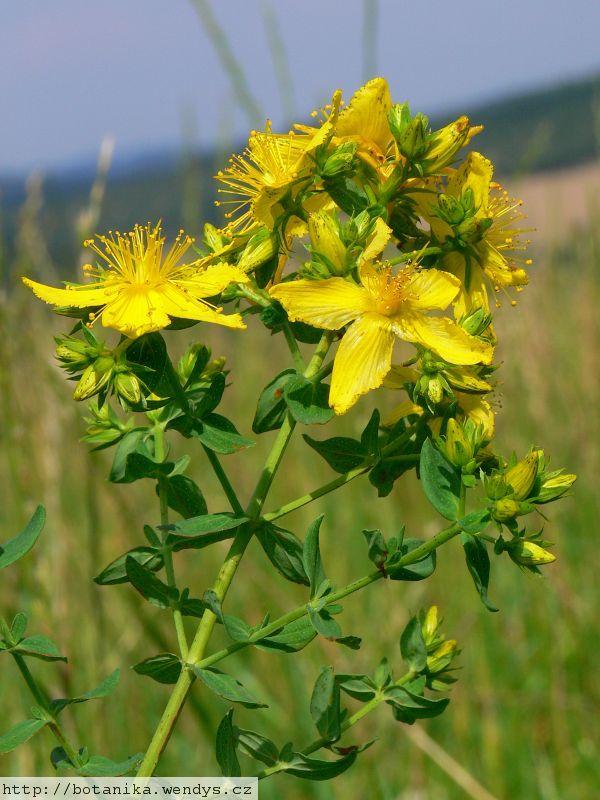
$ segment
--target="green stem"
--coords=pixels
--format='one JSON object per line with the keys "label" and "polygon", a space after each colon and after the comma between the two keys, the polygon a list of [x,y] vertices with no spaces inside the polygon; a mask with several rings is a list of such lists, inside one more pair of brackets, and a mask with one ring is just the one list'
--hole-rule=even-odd
{"label": "green stem", "polygon": [[[341,726],[341,732],[342,734],[354,726],[386,700],[385,693],[378,692],[371,700],[367,702],[356,712],[345,720]],[[332,744],[331,740],[323,737],[321,737],[305,748],[301,751],[303,755],[308,756],[317,751]],[[258,773],[258,781],[270,776],[286,770],[287,764],[282,762],[265,769]],[[395,686],[402,686],[408,683],[415,677],[416,673],[411,670],[401,678],[395,682]]]}
{"label": "green stem", "polygon": [[[168,586],[176,588],[176,581],[172,551],[165,543],[168,535],[167,528],[169,520],[167,479],[161,475],[158,479],[158,492],[159,498],[161,527],[163,539],[163,558]],[[179,609],[173,609],[173,617],[180,653],[183,659],[188,659],[188,645],[182,613]],[[155,457],[157,461],[165,461],[166,455],[164,428],[161,424],[157,424],[154,429],[154,437]]]}
{"label": "green stem", "polygon": [[[287,625],[307,615],[308,611],[306,604],[302,604],[295,609],[280,617],[254,633],[247,640],[233,643],[196,663],[196,667],[207,668],[223,660],[234,653],[260,642],[260,640],[278,632]],[[454,523],[401,558],[396,565],[396,569],[413,564],[424,558],[431,552],[456,536],[461,530],[458,523]],[[361,577],[341,588],[327,595],[325,605],[335,604],[342,599],[386,577],[385,573],[379,569]]]}
{"label": "green stem", "polygon": [[203,445],[204,450],[213,469],[221,485],[234,512],[239,515],[243,514],[244,510],[230,481],[216,453],[209,448]]}
{"label": "green stem", "polygon": [[[266,461],[246,511],[252,521],[239,529],[231,545],[213,588],[217,598],[221,601],[225,598],[245,551],[252,537],[263,506],[277,470],[295,426],[295,422],[288,413],[282,425]],[[162,753],[167,744],[185,701],[194,678],[192,667],[201,661],[216,622],[216,615],[208,609],[203,614],[189,650],[187,662],[173,690],[138,772],[138,777],[149,777],[153,774]],[[312,378],[319,370],[333,340],[333,334],[325,331],[304,373],[305,377]]]}
{"label": "green stem", "polygon": [[63,749],[68,758],[76,769],[79,765],[79,753],[70,742],[65,734],[59,721],[55,718],[50,709],[49,703],[42,690],[39,686],[22,656],[16,653],[12,653],[13,658],[32,695],[37,703],[44,711],[48,717],[48,726]]}
{"label": "green stem", "polygon": [[304,372],[306,368],[303,358],[291,328],[288,320],[286,319],[283,325],[283,332],[287,343],[293,358],[296,370],[300,374]]}
{"label": "green stem", "polygon": [[[272,521],[290,513],[295,510],[306,505],[319,498],[345,485],[351,481],[369,471],[379,459],[379,457],[372,457],[364,464],[345,473],[318,488],[287,503],[272,512],[265,514],[263,518],[268,521]],[[384,447],[381,452],[381,456],[388,457],[404,443],[406,442],[422,422],[420,420]],[[419,461],[419,456],[414,453],[392,457],[396,460],[402,460],[410,463]]]}

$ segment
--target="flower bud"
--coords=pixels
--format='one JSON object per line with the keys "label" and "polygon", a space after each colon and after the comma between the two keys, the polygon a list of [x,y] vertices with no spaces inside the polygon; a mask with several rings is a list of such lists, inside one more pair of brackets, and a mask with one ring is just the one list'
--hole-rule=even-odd
{"label": "flower bud", "polygon": [[263,228],[251,237],[241,254],[238,263],[238,267],[247,272],[258,267],[273,258],[278,253],[278,244],[277,239],[267,228]]}
{"label": "flower bud", "polygon": [[431,654],[427,658],[427,668],[430,673],[435,674],[443,671],[447,668],[458,653],[458,646],[456,640],[446,640]]}
{"label": "flower bud", "polygon": [[83,373],[76,387],[73,398],[78,401],[86,400],[98,393],[108,384],[114,367],[114,360],[110,357],[100,357],[87,367]]}
{"label": "flower bud", "polygon": [[505,474],[505,478],[507,482],[513,489],[513,497],[517,500],[525,500],[529,495],[534,485],[538,470],[539,458],[543,451],[538,451],[532,450],[525,458],[509,469]]}
{"label": "flower bud", "polygon": [[140,381],[134,373],[124,372],[120,372],[115,377],[113,384],[114,391],[120,399],[131,405],[136,405],[140,403],[142,398],[142,393]]}
{"label": "flower bud", "polygon": [[542,503],[550,502],[562,496],[573,484],[578,477],[574,474],[561,474],[561,470],[551,473],[546,477],[542,481],[541,487],[537,497],[533,498],[533,502]]}
{"label": "flower bud", "polygon": [[432,134],[424,162],[425,172],[429,174],[437,172],[451,163],[458,152],[470,139],[474,134],[480,131],[481,127],[470,127],[468,116],[463,116]]}
{"label": "flower bud", "polygon": [[437,606],[431,606],[423,617],[421,627],[423,638],[426,645],[430,644],[436,636],[439,626],[438,610]]}
{"label": "flower bud", "polygon": [[354,163],[357,146],[356,142],[346,142],[335,149],[326,159],[321,167],[320,172],[323,177],[333,177],[351,171]]}
{"label": "flower bud", "polygon": [[443,452],[451,463],[456,466],[461,467],[465,466],[473,457],[475,453],[475,448],[472,439],[467,435],[463,426],[456,420],[452,418],[448,420],[445,439],[443,443]]}
{"label": "flower bud", "polygon": [[492,319],[491,315],[482,308],[479,308],[463,318],[460,323],[462,328],[468,333],[474,336],[480,336],[486,331],[491,323]]}
{"label": "flower bud", "polygon": [[337,220],[329,213],[322,211],[310,214],[308,226],[312,252],[323,256],[332,273],[338,275],[344,274],[346,266],[346,248],[340,237],[340,229]]}
{"label": "flower bud", "polygon": [[516,563],[523,566],[538,566],[548,564],[553,562],[557,559],[553,554],[535,542],[523,539],[519,539],[505,544],[505,548],[509,554],[510,558]]}
{"label": "flower bud", "polygon": [[213,252],[218,251],[223,247],[225,239],[221,231],[213,225],[209,223],[205,223],[203,232],[204,234],[204,241],[209,249]]}
{"label": "flower bud", "polygon": [[521,512],[521,506],[519,502],[509,497],[505,497],[495,501],[492,508],[491,515],[493,519],[499,522],[507,522],[516,518]]}

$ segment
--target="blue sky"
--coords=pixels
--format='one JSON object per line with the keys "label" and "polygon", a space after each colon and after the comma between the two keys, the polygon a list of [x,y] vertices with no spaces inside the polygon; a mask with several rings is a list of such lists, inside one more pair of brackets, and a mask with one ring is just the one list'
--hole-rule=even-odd
{"label": "blue sky", "polygon": [[[219,140],[225,147],[245,134],[250,124],[234,103],[230,86],[191,0],[23,0],[3,3],[0,33],[0,171],[20,172],[34,167],[55,168],[94,155],[104,135],[114,134],[121,157],[181,143],[184,124],[191,126],[195,143],[207,145]],[[413,107],[430,112],[600,70],[600,4],[587,0],[528,0],[496,2],[462,0],[378,0],[377,71],[389,79],[396,100],[409,99]],[[293,104],[299,119],[339,86],[349,95],[363,79],[362,36],[364,0],[269,0],[277,13],[294,83]],[[261,109],[278,125],[286,121],[265,33],[262,12],[268,0],[211,0],[217,19],[227,33]]]}

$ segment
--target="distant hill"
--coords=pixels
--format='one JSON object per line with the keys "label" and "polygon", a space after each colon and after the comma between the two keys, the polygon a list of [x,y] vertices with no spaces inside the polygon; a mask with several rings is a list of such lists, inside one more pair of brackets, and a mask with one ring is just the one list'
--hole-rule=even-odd
{"label": "distant hill", "polygon": [[[502,176],[563,168],[592,160],[598,156],[600,137],[600,74],[564,84],[465,108],[433,118],[434,125],[440,124],[466,112],[474,123],[483,123],[486,129],[475,141],[477,147],[492,158]],[[168,228],[175,229],[182,225],[196,232],[199,220],[217,220],[213,182],[209,179],[218,167],[222,154],[208,153],[180,155],[164,152],[144,156],[128,163],[117,165],[110,176],[100,228],[126,228],[135,222],[162,218]],[[74,229],[74,222],[80,209],[86,204],[94,170],[89,166],[47,176],[44,185],[44,204],[39,216],[53,259],[64,264],[74,263],[79,246]],[[25,197],[25,181],[16,178],[4,179],[0,178],[0,220],[5,253],[9,258],[12,251],[19,212]]]}

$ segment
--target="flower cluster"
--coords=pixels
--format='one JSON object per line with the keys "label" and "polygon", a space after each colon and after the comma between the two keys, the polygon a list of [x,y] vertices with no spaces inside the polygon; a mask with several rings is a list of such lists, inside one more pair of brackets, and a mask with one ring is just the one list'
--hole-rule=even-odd
{"label": "flower cluster", "polygon": [[[101,585],[127,582],[155,606],[172,611],[180,655],[168,653],[146,659],[135,670],[176,687],[137,774],[152,775],[194,679],[226,700],[254,708],[262,706],[241,684],[212,665],[244,647],[298,652],[317,636],[356,650],[362,639],[344,634],[336,619],[341,599],[380,580],[411,581],[427,579],[436,568],[436,549],[459,536],[476,590],[489,611],[490,554],[505,554],[521,568],[534,572],[555,559],[540,529],[528,529],[524,520],[568,492],[576,476],[551,469],[543,451],[535,446],[522,459],[504,457],[495,449],[494,358],[497,340],[492,298],[504,293],[511,303],[528,281],[522,209],[493,179],[493,164],[477,151],[464,152],[480,129],[463,116],[436,131],[406,103],[393,103],[387,81],[375,77],[344,105],[339,91],[313,120],[281,135],[268,126],[250,134],[247,148],[217,175],[226,222],[221,229],[206,223],[201,244],[181,232],[169,248],[159,223],[86,241],[97,261],[83,268],[89,281],[57,289],[23,278],[37,296],[78,321],[68,335],[57,338],[57,360],[76,384],[75,400],[91,400],[85,441],[99,449],[117,446],[108,480],[122,485],[147,478],[156,482],[161,524],[143,528],[147,542],[114,559],[94,580]],[[343,732],[381,702],[392,706],[395,719],[407,723],[442,713],[449,700],[429,696],[450,686],[458,645],[441,634],[436,607],[409,621],[399,644],[410,671],[395,681],[385,658],[374,674],[338,675],[326,666],[317,678],[310,706],[320,739],[300,752],[233,725],[230,711],[217,732],[217,757],[224,770],[238,770],[237,749],[265,763],[261,778],[281,771],[316,781],[335,776],[351,765],[361,749],[334,747]],[[425,542],[400,532],[387,538],[380,529],[363,531],[374,570],[337,591],[325,573],[319,548],[321,516],[310,525],[303,540],[274,522],[365,474],[383,498],[405,472],[416,468],[426,499],[449,524]],[[259,395],[251,430],[255,435],[278,431],[248,503],[243,505],[220,459],[254,444],[217,410],[228,385],[224,358],[213,359],[203,341],[193,343],[175,364],[161,332],[207,322],[242,331],[249,320],[285,337],[294,364],[273,377]],[[396,398],[383,415],[376,407],[359,437],[303,438],[339,476],[263,514],[272,482],[296,426],[319,426],[336,419],[376,389],[378,399]],[[255,536],[274,569],[289,581],[309,587],[310,598],[289,614],[256,625],[223,613],[221,606],[251,538]],[[234,540],[212,589],[196,599],[175,584],[174,554],[204,548],[226,539]],[[186,472],[189,455],[171,461],[169,435],[199,442],[232,510],[209,514],[202,490]],[[217,620],[234,643],[209,657],[205,651]],[[92,330],[97,322],[122,334],[113,345],[102,340]],[[340,692],[367,705],[351,717],[340,704]],[[341,757],[333,763],[307,757],[324,746]],[[185,618],[200,617],[195,637],[188,643]],[[303,349],[308,343],[316,346],[309,361]],[[172,524],[170,511],[183,518]]]}

